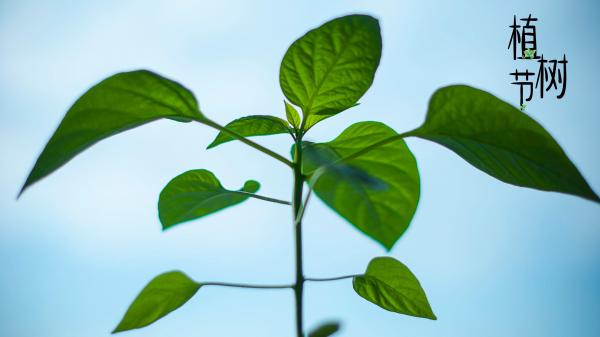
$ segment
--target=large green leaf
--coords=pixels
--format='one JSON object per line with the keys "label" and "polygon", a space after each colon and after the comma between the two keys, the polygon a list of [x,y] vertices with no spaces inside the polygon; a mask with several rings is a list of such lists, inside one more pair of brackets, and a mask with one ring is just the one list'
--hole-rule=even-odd
{"label": "large green leaf", "polygon": [[330,336],[334,334],[339,330],[340,326],[341,325],[337,322],[329,322],[321,325],[313,330],[309,333],[308,337],[326,337]]}
{"label": "large green leaf", "polygon": [[420,189],[419,174],[415,159],[405,143],[401,140],[377,147],[372,150],[357,157],[335,165],[327,166],[382,140],[398,134],[383,123],[375,122],[361,122],[352,125],[341,133],[338,137],[328,143],[305,143],[303,154],[303,169],[306,174],[310,174],[320,167],[324,167],[313,187],[315,193],[328,205],[357,228],[386,247],[390,249],[407,228],[415,212],[419,198]]}
{"label": "large green leaf", "polygon": [[404,264],[390,257],[379,257],[374,259],[370,262],[364,275],[353,278],[353,286],[355,291],[362,297],[386,310],[403,314],[436,320],[425,293],[416,277],[413,274]]}
{"label": "large green leaf", "polygon": [[302,109],[305,120],[305,129],[309,128],[320,120],[354,106],[371,85],[380,60],[382,44],[378,19],[365,15],[349,15],[332,20],[310,31],[293,43],[287,51],[282,61],[280,69],[280,86],[288,100]]}
{"label": "large green leaf", "polygon": [[177,271],[172,271],[160,275],[151,280],[135,299],[128,309],[125,315],[113,332],[115,333],[144,327],[149,325],[185,304],[197,292],[201,285],[195,282],[181,272]]}
{"label": "large green leaf", "polygon": [[[290,129],[287,122],[283,119],[271,116],[261,115],[254,115],[252,116],[242,117],[231,122],[224,127],[244,137],[290,133]],[[233,137],[223,132],[220,132],[212,143],[206,148],[208,149],[212,148],[220,144],[235,140]]]}
{"label": "large green leaf", "polygon": [[129,72],[116,74],[98,83],[81,96],[68,111],[37,160],[22,189],[21,193],[29,186],[56,170],[78,154],[98,141],[121,132],[161,118],[168,118],[179,121],[189,121],[193,119],[202,118],[196,100],[191,92],[178,83],[146,70]]}
{"label": "large green leaf", "polygon": [[247,181],[239,191],[226,190],[212,172],[202,169],[188,171],[172,179],[165,187],[160,194],[158,206],[159,212],[159,217],[164,230],[182,222],[199,218],[244,201],[253,195],[261,186],[258,182],[251,180]]}
{"label": "large green leaf", "polygon": [[462,85],[444,87],[435,92],[430,101],[426,119],[423,125],[409,134],[436,142],[450,149],[477,168],[506,183],[543,190],[567,193],[600,202],[600,200],[559,145],[547,131],[533,119],[513,106],[484,91]]}

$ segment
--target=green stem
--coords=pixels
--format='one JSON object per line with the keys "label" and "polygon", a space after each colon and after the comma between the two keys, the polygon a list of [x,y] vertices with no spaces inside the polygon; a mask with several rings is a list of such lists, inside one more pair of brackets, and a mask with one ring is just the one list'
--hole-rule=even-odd
{"label": "green stem", "polygon": [[300,209],[296,215],[295,222],[295,224],[301,222],[303,218],[305,210],[307,206],[309,200],[312,193],[312,187],[310,187],[306,196],[303,203],[302,204]]}
{"label": "green stem", "polygon": [[275,203],[286,205],[291,205],[291,202],[274,198],[272,198],[252,193],[241,191],[235,191],[235,193],[239,194],[258,199]]}
{"label": "green stem", "polygon": [[356,274],[352,275],[348,275],[335,277],[327,278],[305,278],[305,281],[322,282],[333,281],[351,278],[352,278],[364,275],[362,274]]}
{"label": "green stem", "polygon": [[296,333],[297,337],[303,337],[303,292],[304,284],[302,250],[302,223],[300,213],[303,208],[302,204],[303,188],[304,178],[301,171],[302,163],[302,149],[301,145],[302,139],[302,133],[298,132],[296,139],[295,153],[293,166],[294,174],[294,184],[292,204],[295,233],[296,282],[294,288],[296,311]]}
{"label": "green stem", "polygon": [[244,143],[264,153],[285,164],[293,168],[293,163],[284,157],[262,146],[231,130],[226,128],[211,120],[206,118],[197,118],[196,121],[216,129]]}
{"label": "green stem", "polygon": [[294,284],[288,285],[257,285],[245,284],[235,283],[215,282],[204,282],[199,284],[201,284],[201,286],[216,286],[233,287],[240,288],[261,289],[281,289],[294,288]]}

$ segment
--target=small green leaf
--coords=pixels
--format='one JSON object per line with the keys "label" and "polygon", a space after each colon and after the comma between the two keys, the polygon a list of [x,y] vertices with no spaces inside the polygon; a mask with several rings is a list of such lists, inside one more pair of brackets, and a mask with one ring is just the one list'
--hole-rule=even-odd
{"label": "small green leaf", "polygon": [[242,189],[238,191],[232,191],[224,188],[212,172],[202,169],[188,171],[176,177],[169,182],[160,194],[158,206],[159,212],[159,216],[163,229],[166,229],[180,223],[202,217],[230,206],[238,204],[244,201],[250,197],[259,189],[260,185],[258,182],[251,180],[247,181]]}
{"label": "small green leaf", "polygon": [[547,131],[531,117],[509,104],[484,91],[462,85],[444,87],[435,92],[430,101],[427,116],[424,124],[409,134],[438,143],[452,150],[475,167],[504,182],[515,185],[547,191],[555,191],[579,196],[596,202],[600,200],[559,145]]}
{"label": "small green leaf", "polygon": [[203,117],[199,110],[196,100],[191,92],[178,83],[146,70],[139,70],[114,75],[98,83],[81,96],[68,111],[37,160],[24,185],[21,190],[20,194],[28,187],[56,170],[81,152],[100,140],[141,125],[162,118],[167,118],[182,122],[186,122]]}
{"label": "small green leaf", "polygon": [[370,16],[364,15],[349,15],[332,20],[310,31],[293,43],[287,51],[282,61],[280,69],[280,85],[284,94],[289,101],[302,109],[306,124],[304,128],[308,129],[321,120],[354,106],[372,84],[380,60],[382,44],[378,20]]}
{"label": "small green leaf", "polygon": [[329,206],[361,231],[381,244],[389,250],[408,227],[415,212],[419,200],[420,186],[418,170],[415,158],[402,139],[377,147],[362,155],[342,163],[338,161],[382,140],[395,136],[396,132],[384,124],[377,122],[361,122],[352,125],[341,133],[338,137],[328,143],[305,143],[303,154],[303,169],[306,174],[311,174],[324,165],[339,162],[334,165],[327,166],[313,186],[315,194]]}
{"label": "small green leaf", "polygon": [[520,106],[520,110],[523,112],[525,112],[525,110],[527,106],[526,104],[521,104]]}
{"label": "small green leaf", "polygon": [[523,58],[528,59],[533,59],[535,56],[535,52],[537,51],[533,49],[526,49],[523,53]]}
{"label": "small green leaf", "polygon": [[404,264],[390,257],[379,257],[374,259],[370,262],[364,275],[353,278],[353,286],[358,295],[386,310],[407,315],[435,320],[437,319],[432,310],[428,301],[425,293],[416,277],[413,274]]}
{"label": "small green leaf", "polygon": [[[276,117],[263,115],[256,115],[239,118],[231,122],[224,127],[244,137],[290,133],[290,129],[285,120]],[[236,139],[225,133],[220,132],[212,143],[206,148],[209,149],[221,144],[231,141]]]}
{"label": "small green leaf", "polygon": [[202,285],[195,282],[183,273],[178,271],[171,271],[160,275],[151,280],[136,298],[130,306],[121,321],[112,333],[114,333],[141,328],[149,325],[185,304],[199,289]]}
{"label": "small green leaf", "polygon": [[323,324],[318,327],[309,333],[309,337],[326,337],[330,336],[334,334],[339,330],[340,326],[341,325],[337,322],[330,322]]}
{"label": "small green leaf", "polygon": [[284,101],[286,114],[287,119],[290,124],[296,128],[296,129],[300,127],[301,123],[301,120],[299,115],[296,109],[286,101]]}

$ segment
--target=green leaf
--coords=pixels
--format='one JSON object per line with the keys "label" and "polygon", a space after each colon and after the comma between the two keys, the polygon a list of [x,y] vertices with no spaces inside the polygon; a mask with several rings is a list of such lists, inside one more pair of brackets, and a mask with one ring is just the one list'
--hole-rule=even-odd
{"label": "green leaf", "polygon": [[195,282],[183,273],[178,271],[171,271],[160,275],[151,280],[136,298],[128,309],[124,317],[112,333],[120,332],[144,327],[149,325],[185,304],[199,289],[202,285]]}
{"label": "green leaf", "polygon": [[301,124],[301,120],[299,115],[296,109],[286,101],[284,101],[286,114],[286,117],[289,123],[296,128],[296,129],[300,127]]}
{"label": "green leaf", "polygon": [[330,336],[334,334],[339,330],[340,326],[341,325],[337,322],[330,322],[321,325],[309,333],[309,337],[326,337]]}
{"label": "green leaf", "polygon": [[360,296],[386,310],[407,315],[435,320],[437,319],[433,312],[427,299],[426,295],[419,282],[412,272],[402,263],[390,257],[379,257],[374,259],[369,263],[365,275],[353,277],[353,288]]}
{"label": "green leaf", "polygon": [[21,190],[20,194],[28,187],[56,170],[84,150],[100,140],[124,131],[161,118],[168,118],[179,121],[189,121],[203,117],[199,110],[196,100],[191,92],[178,83],[146,70],[138,70],[114,75],[98,83],[81,96],[68,111],[37,160],[24,185]]}
{"label": "green leaf", "polygon": [[[248,116],[237,119],[224,126],[228,129],[244,137],[290,133],[290,129],[286,121],[277,117],[262,115],[256,115],[252,116]],[[212,143],[206,148],[209,149],[221,144],[234,140],[236,139],[224,132],[220,132]]]}
{"label": "green leaf", "polygon": [[[414,157],[403,140],[399,140],[375,148],[355,158],[324,168],[313,187],[315,194],[334,210],[365,234],[379,242],[389,250],[408,227],[415,212],[419,200],[420,186],[418,168]],[[338,137],[328,143],[305,143],[303,154],[303,169],[306,174],[310,174],[319,168],[338,161],[384,139],[397,135],[395,131],[380,122],[361,122],[352,125],[341,133]]]}
{"label": "green leaf", "polygon": [[372,84],[380,60],[382,44],[378,20],[370,16],[364,15],[349,15],[332,20],[315,29],[311,30],[292,44],[287,51],[282,61],[280,69],[280,85],[284,94],[289,101],[302,109],[306,121],[305,130],[309,128],[321,120],[351,107],[355,105]]}
{"label": "green leaf", "polygon": [[158,206],[159,212],[159,216],[163,229],[167,229],[179,223],[199,218],[233,205],[239,204],[247,199],[259,189],[260,185],[257,181],[250,180],[245,183],[243,188],[238,191],[232,191],[224,188],[212,172],[202,169],[188,171],[176,177],[169,182],[160,194]]}
{"label": "green leaf", "polygon": [[559,145],[547,131],[533,119],[515,107],[484,91],[462,85],[444,87],[435,92],[430,101],[427,116],[423,125],[409,134],[438,143],[450,149],[477,168],[506,183],[548,191],[555,191],[579,196],[596,202],[600,200]]}

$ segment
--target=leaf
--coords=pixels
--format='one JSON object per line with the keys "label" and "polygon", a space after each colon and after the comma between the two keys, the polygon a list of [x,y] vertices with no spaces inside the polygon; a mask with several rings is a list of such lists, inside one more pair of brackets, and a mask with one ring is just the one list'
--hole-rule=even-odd
{"label": "leaf", "polygon": [[[365,154],[336,165],[326,167],[313,187],[315,194],[334,210],[361,231],[381,244],[389,250],[408,227],[415,212],[418,203],[420,190],[419,174],[415,159],[403,140],[399,140],[375,148]],[[384,139],[397,135],[395,131],[380,122],[361,122],[352,125],[332,141],[325,143],[305,143],[303,154],[303,169],[306,174],[310,174],[320,167],[340,160]]]}
{"label": "leaf", "polygon": [[[256,115],[239,118],[231,122],[225,126],[228,129],[245,137],[289,133],[290,129],[285,120],[276,117],[263,115]],[[220,132],[212,143],[206,148],[209,149],[221,144],[234,140],[236,139],[231,136],[222,132]]]}
{"label": "leaf", "polygon": [[84,150],[99,141],[113,135],[161,118],[167,118],[179,121],[189,121],[203,117],[199,110],[196,100],[191,92],[178,83],[146,70],[139,70],[114,75],[98,83],[81,96],[68,111],[37,160],[24,185],[21,190],[20,194],[28,187],[56,170]]}
{"label": "leaf", "polygon": [[515,107],[484,91],[462,85],[444,87],[435,92],[430,101],[427,116],[423,125],[409,134],[435,142],[450,149],[474,166],[505,183],[547,191],[555,191],[579,196],[596,202],[600,200],[559,145],[547,131],[533,119]]}
{"label": "leaf", "polygon": [[330,336],[334,334],[339,330],[340,326],[341,325],[337,322],[330,322],[321,325],[309,333],[309,337],[326,337]]}
{"label": "leaf", "polygon": [[302,109],[306,121],[305,129],[308,129],[321,120],[354,106],[372,84],[380,60],[382,44],[378,20],[370,16],[364,15],[349,15],[332,20],[310,31],[293,43],[286,52],[280,67],[280,85],[284,94],[289,101]]}
{"label": "leaf", "polygon": [[301,120],[299,115],[296,109],[286,101],[284,101],[286,114],[286,117],[289,123],[297,129],[299,128],[301,124]]}
{"label": "leaf", "polygon": [[353,287],[358,295],[386,310],[407,315],[435,320],[437,319],[432,310],[428,301],[425,293],[416,277],[413,274],[404,264],[390,257],[377,257],[370,262],[364,275],[353,278]]}
{"label": "leaf", "polygon": [[182,222],[199,218],[233,205],[239,204],[253,195],[259,189],[260,184],[253,180],[246,181],[243,188],[238,191],[231,191],[224,188],[212,172],[202,169],[188,171],[172,179],[165,187],[160,194],[158,206],[159,212],[159,217],[164,230]]}
{"label": "leaf", "polygon": [[332,174],[352,182],[359,182],[366,187],[373,190],[385,190],[388,186],[385,182],[376,177],[370,175],[362,170],[346,164],[346,158],[340,159],[334,150],[327,147],[315,146],[315,143],[304,141],[303,144],[305,152],[305,158],[307,155],[311,165],[319,168],[313,171],[309,171],[310,179],[306,180],[310,186],[314,186],[324,173]]}
{"label": "leaf", "polygon": [[185,304],[199,289],[202,285],[195,282],[183,273],[178,271],[171,271],[160,275],[151,280],[136,298],[128,309],[124,317],[112,333],[120,332],[144,327],[149,325]]}

